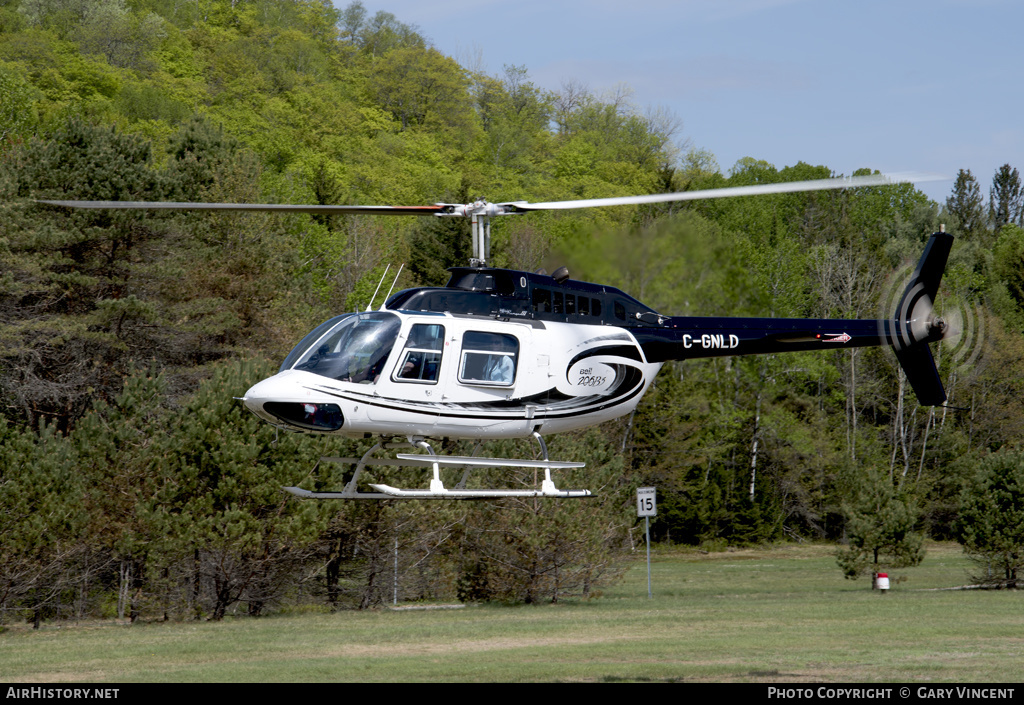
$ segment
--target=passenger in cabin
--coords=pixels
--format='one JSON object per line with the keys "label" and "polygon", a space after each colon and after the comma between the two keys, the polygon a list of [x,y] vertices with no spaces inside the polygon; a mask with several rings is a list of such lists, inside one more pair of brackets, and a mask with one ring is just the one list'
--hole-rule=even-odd
{"label": "passenger in cabin", "polygon": [[485,380],[499,382],[505,384],[511,384],[513,377],[514,368],[511,356],[502,354],[491,354],[485,370]]}

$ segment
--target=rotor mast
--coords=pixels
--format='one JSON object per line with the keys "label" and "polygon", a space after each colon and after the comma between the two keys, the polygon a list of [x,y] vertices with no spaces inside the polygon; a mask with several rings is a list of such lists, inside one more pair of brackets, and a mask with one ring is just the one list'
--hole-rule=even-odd
{"label": "rotor mast", "polygon": [[486,266],[490,259],[491,223],[492,217],[519,213],[512,204],[492,204],[483,199],[479,199],[471,203],[463,205],[459,204],[438,204],[444,209],[436,215],[443,217],[448,216],[470,217],[473,253],[469,264],[473,267],[481,267]]}
{"label": "rotor mast", "polygon": [[485,267],[490,260],[491,222],[492,217],[502,215],[511,214],[515,212],[501,204],[493,204],[481,198],[463,207],[463,214],[471,216],[471,229],[473,244],[473,255],[470,261],[470,266],[477,267]]}
{"label": "rotor mast", "polygon": [[471,218],[471,222],[473,246],[473,256],[470,262],[470,266],[479,267],[485,266],[490,259],[490,247],[491,219],[490,215],[473,210]]}

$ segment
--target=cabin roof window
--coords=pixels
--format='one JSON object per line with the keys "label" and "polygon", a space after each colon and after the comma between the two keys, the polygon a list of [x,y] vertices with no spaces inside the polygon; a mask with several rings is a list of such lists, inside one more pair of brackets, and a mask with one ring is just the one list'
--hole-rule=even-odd
{"label": "cabin roof window", "polygon": [[461,268],[451,268],[452,275],[445,287],[470,291],[495,293],[505,295],[512,295],[515,289],[515,285],[512,275],[508,272],[497,270],[487,270],[483,271]]}
{"label": "cabin roof window", "polygon": [[479,272],[470,272],[457,276],[453,276],[446,287],[474,291],[494,291],[496,288],[495,278],[492,274]]}

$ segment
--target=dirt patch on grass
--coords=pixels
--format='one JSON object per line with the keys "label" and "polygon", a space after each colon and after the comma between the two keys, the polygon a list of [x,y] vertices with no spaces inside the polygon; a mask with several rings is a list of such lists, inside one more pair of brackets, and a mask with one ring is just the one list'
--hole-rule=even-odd
{"label": "dirt patch on grass", "polygon": [[477,640],[459,640],[447,642],[433,642],[371,645],[363,644],[340,645],[335,647],[319,650],[312,654],[306,654],[301,658],[320,657],[345,657],[372,658],[388,656],[395,656],[500,651],[589,644],[616,643],[634,641],[642,637],[613,635],[597,636],[582,636],[577,634],[572,636],[533,638],[517,637],[495,637]]}

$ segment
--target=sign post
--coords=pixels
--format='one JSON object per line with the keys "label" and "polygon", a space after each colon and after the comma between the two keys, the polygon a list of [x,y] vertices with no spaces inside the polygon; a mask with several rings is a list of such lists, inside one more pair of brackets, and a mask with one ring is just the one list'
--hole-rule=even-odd
{"label": "sign post", "polygon": [[645,533],[647,548],[648,597],[652,599],[651,581],[650,558],[649,518],[656,515],[656,487],[643,487],[637,489],[637,506],[638,516],[645,517]]}

